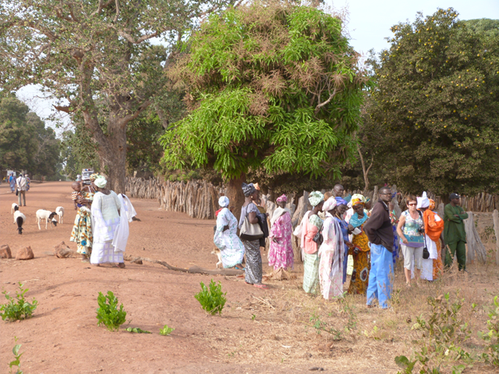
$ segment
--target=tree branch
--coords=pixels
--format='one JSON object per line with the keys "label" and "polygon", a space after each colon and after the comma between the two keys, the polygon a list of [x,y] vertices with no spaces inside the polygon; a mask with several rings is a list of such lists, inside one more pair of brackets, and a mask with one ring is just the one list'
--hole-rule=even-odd
{"label": "tree branch", "polygon": [[326,105],[333,99],[337,92],[337,89],[335,88],[332,94],[329,90],[330,97],[325,101],[326,102],[320,103],[320,99],[319,98],[319,102],[315,109],[315,113],[317,113],[320,109],[322,107]]}
{"label": "tree branch", "polygon": [[120,13],[119,0],[115,0],[116,12],[116,14],[114,18],[113,23],[116,23],[118,19]]}
{"label": "tree branch", "polygon": [[141,104],[137,110],[133,113],[126,116],[120,120],[119,125],[120,128],[125,128],[128,123],[129,122],[135,119],[146,109],[151,105],[152,101],[148,100],[145,101],[145,102]]}

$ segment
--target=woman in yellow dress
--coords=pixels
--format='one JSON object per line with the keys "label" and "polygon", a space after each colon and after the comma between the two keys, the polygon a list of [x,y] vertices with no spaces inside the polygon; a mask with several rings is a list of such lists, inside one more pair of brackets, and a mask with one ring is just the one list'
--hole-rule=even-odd
{"label": "woman in yellow dress", "polygon": [[368,286],[370,263],[370,257],[369,259],[370,249],[368,243],[368,238],[363,229],[364,224],[368,221],[368,216],[367,212],[364,208],[366,200],[364,196],[356,193],[352,198],[351,202],[354,213],[349,221],[349,228],[352,233],[353,237],[352,241],[353,247],[349,249],[349,254],[353,256],[354,262],[350,285],[349,286],[348,293],[353,294],[365,294]]}

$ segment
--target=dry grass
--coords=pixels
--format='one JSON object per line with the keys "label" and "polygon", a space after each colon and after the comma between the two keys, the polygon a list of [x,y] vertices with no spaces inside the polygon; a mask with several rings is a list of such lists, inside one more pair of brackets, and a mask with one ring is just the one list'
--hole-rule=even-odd
{"label": "dry grass", "polygon": [[[322,298],[306,295],[301,288],[302,270],[300,264],[294,271],[298,279],[283,281],[268,280],[273,289],[266,292],[255,292],[247,297],[245,301],[235,302],[230,300],[221,318],[236,319],[240,321],[238,330],[217,330],[204,337],[210,346],[219,353],[219,359],[223,362],[253,363],[257,362],[278,363],[285,365],[327,365],[333,363],[338,372],[395,372],[399,370],[393,359],[400,354],[410,357],[419,333],[411,329],[418,315],[428,315],[430,308],[427,302],[428,297],[437,297],[449,293],[452,301],[457,298],[464,299],[464,305],[460,312],[461,318],[471,326],[472,336],[462,348],[475,355],[483,352],[484,345],[476,333],[486,329],[487,316],[482,306],[490,305],[499,288],[497,267],[490,265],[469,265],[469,273],[459,273],[454,268],[437,281],[421,283],[420,287],[401,288],[404,282],[401,266],[397,266],[392,306],[391,310],[369,309],[365,308],[365,297],[349,294],[342,300],[327,301]],[[465,372],[494,372],[493,368],[478,363]],[[319,321],[324,330],[334,329],[340,335],[316,329],[313,324]],[[443,373],[448,372],[454,363],[447,362],[441,368]],[[473,312],[472,303],[479,305]]]}

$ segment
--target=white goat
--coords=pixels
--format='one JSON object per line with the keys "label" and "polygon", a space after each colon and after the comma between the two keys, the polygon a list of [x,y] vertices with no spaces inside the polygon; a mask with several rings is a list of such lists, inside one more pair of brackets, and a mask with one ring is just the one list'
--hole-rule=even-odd
{"label": "white goat", "polygon": [[52,225],[55,227],[57,226],[57,221],[54,217],[58,214],[57,213],[42,209],[38,209],[36,213],[36,217],[39,229],[40,230],[41,230],[40,223],[44,218],[46,221],[46,229],[48,229],[48,221],[50,220]]}
{"label": "white goat", "polygon": [[14,213],[16,209],[15,210],[16,206],[18,209],[18,204],[16,203],[12,203],[11,208],[11,214],[12,214]]}
{"label": "white goat", "polygon": [[62,224],[63,222],[64,211],[64,207],[60,206],[56,207],[55,211],[59,218],[59,224]]}
{"label": "white goat", "polygon": [[26,221],[26,217],[23,213],[19,211],[19,207],[16,205],[14,209],[14,223],[17,223],[18,227],[18,233],[21,234],[22,234],[23,229],[22,227],[25,221]]}

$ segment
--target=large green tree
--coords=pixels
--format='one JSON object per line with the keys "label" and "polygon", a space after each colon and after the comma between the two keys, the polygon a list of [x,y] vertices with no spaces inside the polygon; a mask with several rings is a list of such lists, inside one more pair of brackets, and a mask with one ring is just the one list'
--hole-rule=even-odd
{"label": "large green tree", "polygon": [[179,62],[171,74],[185,86],[188,107],[191,111],[187,117],[174,124],[174,129],[166,132],[162,139],[165,149],[164,161],[173,168],[188,167],[212,167],[228,180],[229,196],[238,208],[242,197],[240,186],[250,168],[263,167],[268,173],[291,172],[318,176],[327,171],[337,171],[356,147],[350,136],[357,129],[362,93],[366,79],[357,66],[358,55],[350,46],[342,31],[342,21],[316,8],[276,2],[257,3],[228,10],[221,16],[212,16],[190,40],[188,52]]}
{"label": "large green tree", "polygon": [[[39,84],[61,102],[55,107],[61,111],[80,115],[96,143],[102,171],[108,175],[111,188],[123,193],[125,188],[126,152],[126,130],[128,123],[139,116],[165,88],[166,77],[162,72],[168,64],[168,56],[175,52],[175,47],[205,14],[221,8],[228,3],[224,0],[127,0],[3,0],[0,4],[0,83],[4,89],[13,90],[30,83]],[[161,40],[169,47],[150,44],[153,38]]]}
{"label": "large green tree", "polygon": [[419,14],[414,22],[401,23],[392,27],[394,35],[389,41],[391,45],[389,49],[382,52],[379,60],[374,66],[377,87],[370,92],[360,136],[363,141],[363,151],[368,158],[373,154],[375,162],[374,173],[385,182],[395,183],[405,191],[416,193],[426,190],[445,195],[453,191],[468,193],[499,190],[499,87],[499,20],[459,21],[457,12],[450,8],[426,17]]}

